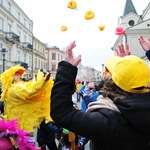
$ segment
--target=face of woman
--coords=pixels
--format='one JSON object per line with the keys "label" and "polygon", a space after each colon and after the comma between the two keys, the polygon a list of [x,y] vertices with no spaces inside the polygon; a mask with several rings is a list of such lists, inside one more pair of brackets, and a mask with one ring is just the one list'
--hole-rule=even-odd
{"label": "face of woman", "polygon": [[14,81],[17,82],[23,81],[22,80],[21,75],[19,73],[15,73],[14,77]]}

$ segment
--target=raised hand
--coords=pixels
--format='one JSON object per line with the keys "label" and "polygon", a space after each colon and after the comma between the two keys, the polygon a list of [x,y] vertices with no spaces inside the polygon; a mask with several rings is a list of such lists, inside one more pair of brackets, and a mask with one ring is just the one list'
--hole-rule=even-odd
{"label": "raised hand", "polygon": [[115,51],[117,55],[117,56],[124,57],[132,54],[131,53],[129,50],[129,45],[127,43],[125,49],[123,44],[121,44],[118,46],[119,47],[115,49]]}
{"label": "raised hand", "polygon": [[65,61],[66,61],[73,65],[73,66],[77,66],[81,61],[81,55],[80,55],[75,59],[73,56],[72,50],[76,45],[75,41],[74,41],[70,43],[67,48],[65,54]]}
{"label": "raised hand", "polygon": [[150,51],[150,38],[148,38],[147,42],[141,35],[138,39],[141,46],[146,53],[149,49]]}

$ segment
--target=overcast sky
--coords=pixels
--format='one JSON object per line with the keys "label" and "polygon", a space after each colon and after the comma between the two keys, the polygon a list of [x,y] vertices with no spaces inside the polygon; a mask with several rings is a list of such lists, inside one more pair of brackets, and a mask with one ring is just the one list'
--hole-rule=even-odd
{"label": "overcast sky", "polygon": [[[14,0],[19,6],[28,16],[33,22],[33,32],[34,36],[44,43],[48,43],[51,46],[63,47],[67,46],[71,41],[75,40],[77,45],[74,51],[75,55],[82,54],[82,64],[85,66],[89,66],[101,71],[102,67],[102,64],[104,64],[108,58],[114,55],[113,51],[111,49],[115,42],[118,36],[114,34],[116,29],[119,16],[122,16],[126,0],[76,0],[77,4],[77,10],[74,10],[67,8],[69,0],[45,0],[41,1],[37,0]],[[133,3],[138,14],[141,15],[143,11],[149,3],[149,0],[132,0]],[[84,15],[88,10],[92,10],[95,13],[95,17],[91,20],[85,20]],[[62,32],[60,28],[64,25],[68,26],[68,31]],[[98,27],[101,25],[105,25],[105,29],[101,32]]]}

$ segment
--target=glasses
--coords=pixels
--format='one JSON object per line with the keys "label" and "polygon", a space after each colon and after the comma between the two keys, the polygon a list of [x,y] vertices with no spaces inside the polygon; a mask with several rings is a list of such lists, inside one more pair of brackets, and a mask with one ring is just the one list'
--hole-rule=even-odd
{"label": "glasses", "polygon": [[94,90],[94,88],[89,88],[89,90]]}

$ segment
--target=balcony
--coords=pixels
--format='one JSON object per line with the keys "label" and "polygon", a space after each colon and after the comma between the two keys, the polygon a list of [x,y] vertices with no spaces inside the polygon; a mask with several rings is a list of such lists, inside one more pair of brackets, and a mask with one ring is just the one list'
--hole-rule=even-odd
{"label": "balcony", "polygon": [[14,33],[12,32],[5,32],[5,36],[6,40],[14,44],[18,44],[20,41],[20,37]]}
{"label": "balcony", "polygon": [[28,64],[21,61],[15,61],[15,64],[20,64],[20,66],[24,67],[26,70],[28,68]]}
{"label": "balcony", "polygon": [[27,50],[32,50],[33,49],[33,45],[29,44],[31,43],[24,42],[23,44],[22,42],[22,47]]}

